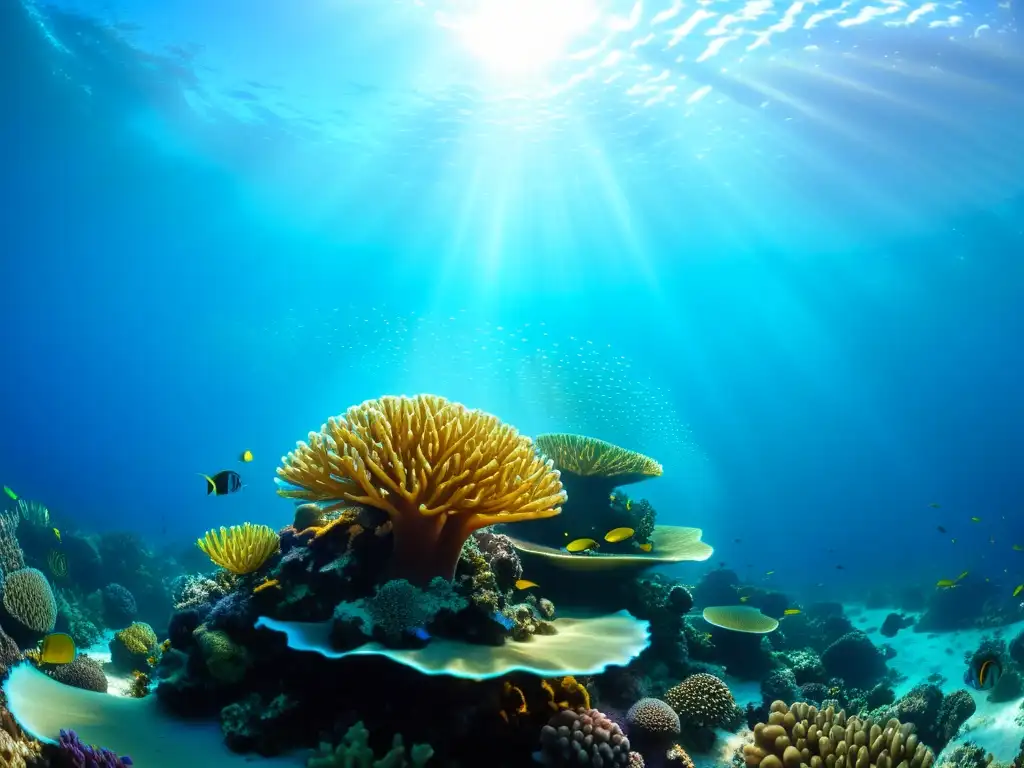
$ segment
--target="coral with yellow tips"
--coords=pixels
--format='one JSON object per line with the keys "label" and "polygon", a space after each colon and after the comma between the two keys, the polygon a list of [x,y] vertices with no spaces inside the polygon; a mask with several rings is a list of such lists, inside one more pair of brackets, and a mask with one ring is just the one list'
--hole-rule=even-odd
{"label": "coral with yellow tips", "polygon": [[357,504],[383,510],[389,517],[393,532],[392,578],[404,578],[423,586],[438,576],[452,580],[463,543],[474,531],[493,525],[558,516],[566,497],[556,470],[536,452],[532,442],[494,416],[436,396],[420,395],[413,397],[385,397],[364,402],[328,422],[284,458],[278,472],[281,496],[324,504],[326,510]]}
{"label": "coral with yellow tips", "polygon": [[257,594],[265,590],[273,588],[280,588],[280,582],[276,579],[266,578],[265,580],[253,588],[253,594]]}
{"label": "coral with yellow tips", "polygon": [[213,562],[231,573],[239,575],[251,573],[262,567],[279,549],[280,543],[278,534],[270,527],[246,522],[240,526],[222,527],[218,530],[210,530],[201,538],[197,540],[197,545]]}
{"label": "coral with yellow tips", "polygon": [[511,723],[512,719],[517,719],[522,715],[530,714],[525,695],[521,689],[508,680],[504,680],[503,684],[501,698],[501,705],[498,714],[507,723]]}

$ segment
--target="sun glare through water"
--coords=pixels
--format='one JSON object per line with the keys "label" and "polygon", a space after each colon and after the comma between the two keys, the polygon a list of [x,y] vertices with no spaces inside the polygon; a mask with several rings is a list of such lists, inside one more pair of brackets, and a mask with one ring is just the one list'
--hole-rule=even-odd
{"label": "sun glare through water", "polygon": [[588,29],[597,19],[598,13],[591,0],[562,0],[558,3],[547,0],[479,0],[463,15],[448,22],[457,32],[464,45],[495,74],[505,76],[541,75],[549,65],[564,55],[573,39]]}

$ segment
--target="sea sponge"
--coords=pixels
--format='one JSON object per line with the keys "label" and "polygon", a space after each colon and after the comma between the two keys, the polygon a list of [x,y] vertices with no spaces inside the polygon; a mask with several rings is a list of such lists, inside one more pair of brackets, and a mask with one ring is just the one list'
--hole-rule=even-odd
{"label": "sea sponge", "polygon": [[679,715],[680,721],[686,724],[704,727],[719,727],[733,716],[736,706],[735,700],[728,686],[716,676],[706,673],[699,673],[690,676],[664,693],[664,701]]}
{"label": "sea sponge", "polygon": [[631,729],[635,729],[648,735],[660,737],[670,737],[679,734],[681,729],[679,716],[669,704],[659,699],[650,697],[639,700],[627,712],[627,722]]}
{"label": "sea sponge", "polygon": [[101,665],[95,659],[80,653],[73,661],[67,664],[55,665],[44,670],[47,675],[64,684],[85,690],[103,693],[108,692],[108,682]]}
{"label": "sea sponge", "polygon": [[207,531],[203,538],[197,540],[197,545],[216,564],[234,574],[246,574],[254,572],[263,566],[270,557],[278,551],[280,544],[279,534],[267,525],[257,525],[247,522],[240,526],[222,527],[218,530]]}
{"label": "sea sponge", "polygon": [[158,644],[157,636],[149,624],[142,622],[135,622],[128,627],[115,633],[109,644],[111,655],[111,662],[116,668],[127,672],[146,669],[149,665],[147,660],[156,652]]}
{"label": "sea sponge", "polygon": [[329,504],[325,510],[353,503],[378,508],[388,513],[393,532],[392,575],[423,586],[438,576],[452,580],[464,541],[475,531],[491,525],[552,517],[560,513],[565,497],[557,470],[538,456],[530,440],[493,416],[429,394],[412,397],[387,397],[367,401],[332,419],[284,458],[278,472],[282,485],[277,492],[282,496]]}
{"label": "sea sponge", "polygon": [[758,723],[753,730],[753,743],[744,745],[742,752],[744,763],[751,768],[842,768],[846,766],[892,768],[902,764],[908,768],[930,768],[936,756],[918,737],[912,724],[890,719],[884,726],[854,717],[847,718],[844,711],[837,712],[831,707],[821,711],[805,703],[796,703],[789,707],[779,700],[771,705],[768,723]]}
{"label": "sea sponge", "polygon": [[556,713],[542,729],[540,736],[540,751],[534,754],[535,759],[543,765],[552,766],[623,766],[630,766],[630,743],[619,726],[598,710],[581,708],[576,710],[564,710]]}
{"label": "sea sponge", "polygon": [[8,574],[3,585],[3,606],[7,614],[31,633],[42,634],[50,632],[54,627],[57,615],[57,605],[51,588],[44,574],[35,568],[24,568]]}

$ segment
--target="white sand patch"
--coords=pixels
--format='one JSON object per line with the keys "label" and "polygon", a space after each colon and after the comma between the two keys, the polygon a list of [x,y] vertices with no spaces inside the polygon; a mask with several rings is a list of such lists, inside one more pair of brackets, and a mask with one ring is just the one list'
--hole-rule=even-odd
{"label": "white sand patch", "polygon": [[127,697],[127,689],[132,681],[132,675],[117,670],[112,666],[109,645],[114,636],[114,630],[106,630],[97,642],[85,649],[79,649],[79,653],[85,654],[96,661],[102,666],[108,681],[108,694],[116,696]]}
{"label": "white sand patch", "polygon": [[[1007,762],[1017,756],[1024,730],[1013,721],[1021,712],[1024,697],[1009,702],[996,704],[987,701],[988,691],[977,691],[965,684],[963,678],[966,669],[964,655],[977,649],[985,636],[995,636],[996,629],[976,629],[937,633],[916,633],[912,628],[900,630],[894,638],[883,637],[878,630],[891,609],[863,609],[851,608],[848,613],[857,629],[866,632],[876,645],[889,644],[898,654],[887,662],[889,666],[908,678],[893,688],[898,698],[933,674],[941,675],[944,679],[936,683],[945,695],[960,689],[968,690],[976,702],[977,711],[965,724],[964,735],[953,740],[943,753],[970,739],[994,755],[997,760]],[[1008,642],[1024,629],[1024,620],[1001,628],[1000,637]]]}

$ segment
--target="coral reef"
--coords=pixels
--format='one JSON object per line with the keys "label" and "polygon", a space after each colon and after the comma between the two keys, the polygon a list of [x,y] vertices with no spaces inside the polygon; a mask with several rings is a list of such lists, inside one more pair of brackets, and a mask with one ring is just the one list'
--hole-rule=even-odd
{"label": "coral reef", "polygon": [[284,484],[278,491],[282,496],[338,506],[355,503],[384,510],[389,518],[393,544],[391,576],[423,585],[438,577],[452,579],[464,541],[475,531],[491,525],[550,517],[559,514],[565,497],[558,473],[537,455],[531,441],[490,415],[432,395],[389,397],[364,402],[330,421],[289,454],[277,474]]}
{"label": "coral reef", "polygon": [[101,665],[91,657],[79,654],[71,663],[59,665],[42,665],[42,670],[48,675],[59,682],[85,690],[94,691],[104,693],[108,692],[108,681]]}
{"label": "coral reef", "polygon": [[604,766],[631,766],[630,740],[622,733],[620,726],[598,710],[581,708],[575,710],[567,709],[555,714],[541,730],[540,739],[540,750],[536,756],[537,761],[546,766],[593,766],[597,768]]}
{"label": "coral reef", "polygon": [[249,574],[259,570],[279,549],[279,536],[273,529],[265,525],[257,525],[247,522],[240,526],[222,527],[207,531],[203,537],[197,540],[197,545],[215,564],[236,575]]}
{"label": "coral reef", "polygon": [[679,716],[680,722],[684,725],[694,725],[702,727],[718,727],[734,719],[736,711],[736,703],[727,685],[719,678],[707,673],[699,673],[693,675],[666,691],[663,698]]}
{"label": "coral reef", "polygon": [[391,748],[382,759],[375,759],[375,753],[369,744],[370,733],[360,721],[353,725],[346,733],[339,744],[333,746],[325,743],[321,745],[319,752],[308,760],[306,768],[403,768],[407,766],[418,768],[426,765],[433,755],[433,749],[427,744],[416,744],[407,752],[402,737],[399,733],[394,736]]}
{"label": "coral reef", "polygon": [[936,755],[919,740],[912,724],[890,719],[883,726],[869,720],[863,721],[856,717],[847,718],[844,711],[836,712],[830,707],[822,711],[805,703],[796,703],[788,707],[780,700],[771,705],[768,723],[758,723],[753,730],[753,743],[745,745],[742,750],[743,762],[750,768],[823,768],[828,765],[837,768],[851,764],[862,767],[892,768],[903,765],[913,768],[929,768],[934,762]]}
{"label": "coral reef", "polygon": [[660,699],[649,697],[638,701],[627,711],[626,720],[630,733],[636,742],[645,746],[641,753],[652,745],[666,745],[681,732],[680,718],[669,704]]}
{"label": "coral reef", "polygon": [[127,627],[134,620],[138,613],[137,601],[128,589],[117,583],[109,583],[102,590],[103,617],[107,626],[116,629]]}
{"label": "coral reef", "polygon": [[826,672],[831,676],[842,678],[847,685],[859,688],[869,688],[878,682],[886,673],[885,659],[864,632],[855,631],[845,634],[827,647],[821,657]]}
{"label": "coral reef", "polygon": [[386,643],[400,644],[407,635],[418,630],[424,630],[441,611],[458,612],[467,606],[467,600],[454,592],[452,585],[443,578],[437,577],[423,590],[403,579],[391,580],[378,587],[373,597],[349,603],[341,603],[334,612],[335,624],[357,623],[363,635],[376,638]]}
{"label": "coral reef", "polygon": [[4,625],[8,633],[22,644],[27,644],[52,630],[56,622],[57,606],[53,592],[44,574],[35,568],[24,568],[7,574],[4,580],[2,603],[4,616],[12,620]]}
{"label": "coral reef", "polygon": [[60,768],[120,768],[124,766],[133,766],[133,761],[127,756],[119,756],[107,749],[83,744],[74,730],[61,730],[54,765]]}
{"label": "coral reef", "polygon": [[157,652],[158,640],[152,627],[146,623],[136,622],[126,628],[116,632],[109,644],[111,655],[111,662],[114,667],[125,672],[147,669],[149,665],[149,659]]}
{"label": "coral reef", "polygon": [[976,704],[968,691],[962,689],[945,696],[937,686],[925,683],[914,688],[888,708],[882,711],[890,716],[915,725],[920,739],[938,753],[953,739],[963,724],[976,710]]}

